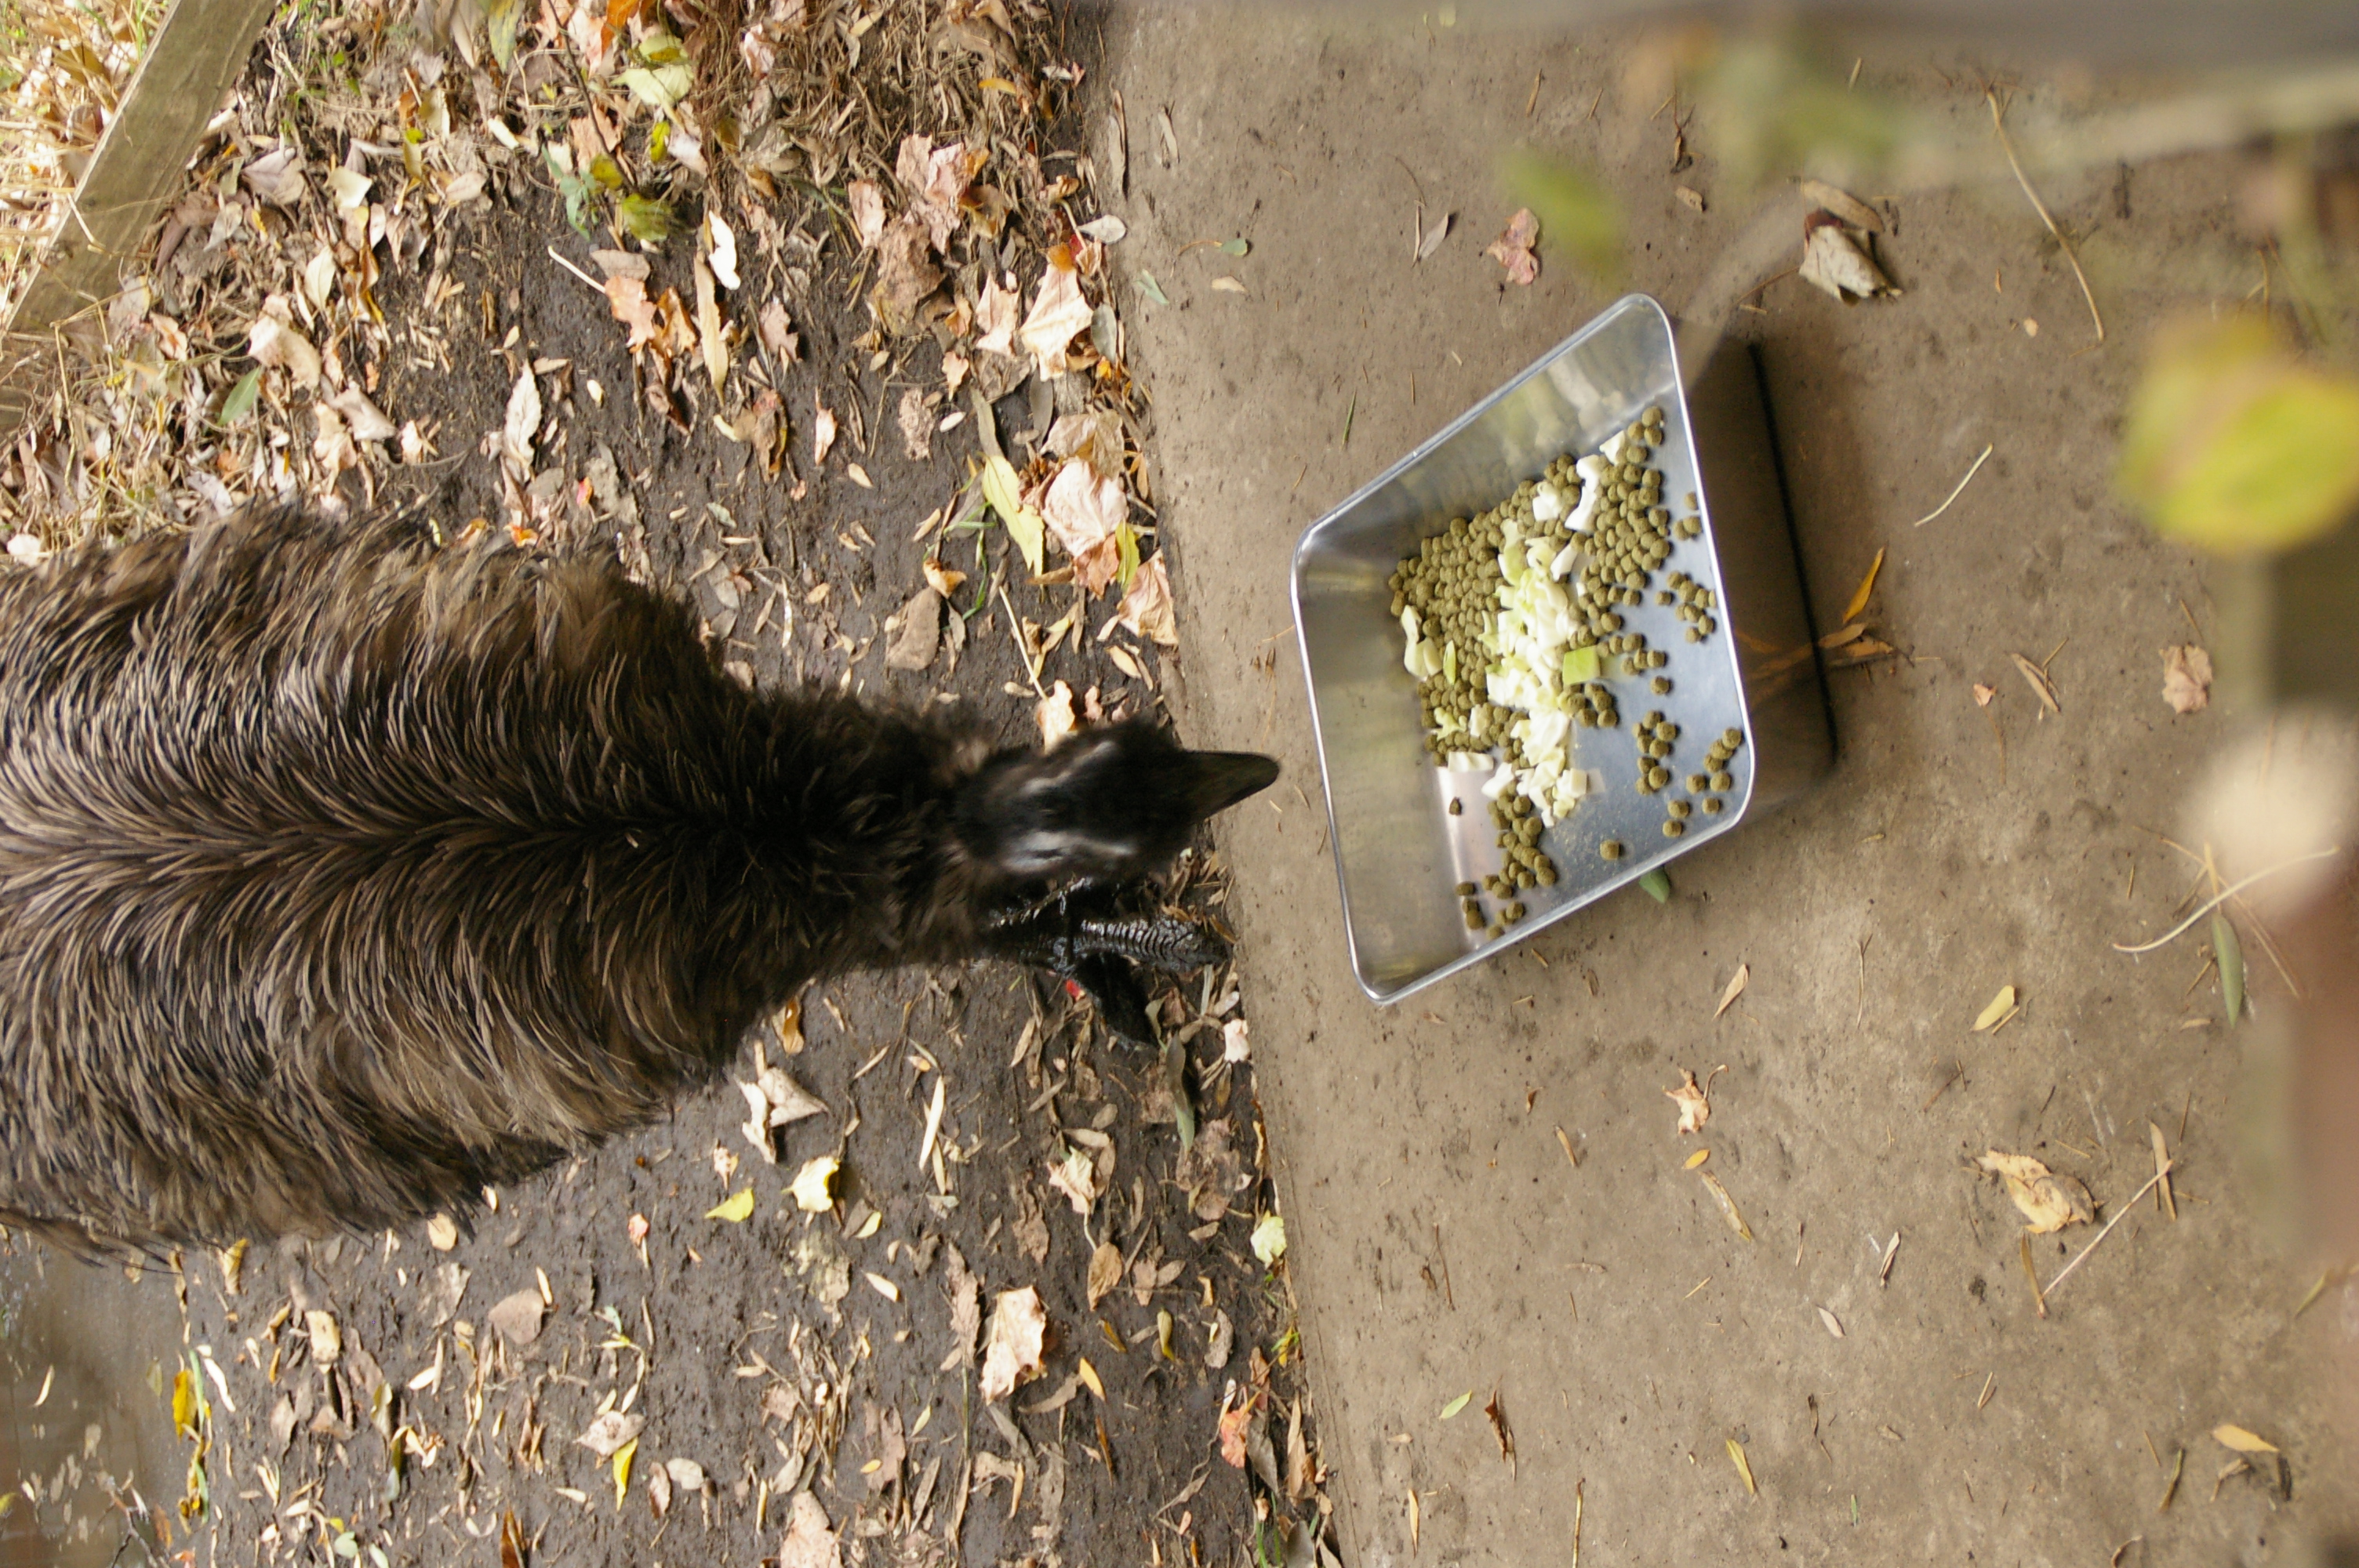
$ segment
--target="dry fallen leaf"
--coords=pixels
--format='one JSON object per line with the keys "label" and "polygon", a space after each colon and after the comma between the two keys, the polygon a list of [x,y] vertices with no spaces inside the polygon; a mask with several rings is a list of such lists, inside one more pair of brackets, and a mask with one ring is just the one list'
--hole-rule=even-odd
{"label": "dry fallen leaf", "polygon": [[2018,1011],[2017,989],[2010,984],[2002,987],[1977,1017],[1972,1029],[1976,1033],[1992,1032]]}
{"label": "dry fallen leaf", "polygon": [[986,1335],[980,1389],[986,1401],[1006,1398],[1017,1385],[1040,1370],[1046,1326],[1045,1310],[1035,1287],[999,1292]]}
{"label": "dry fallen leaf", "polygon": [[2032,1157],[2010,1154],[1993,1149],[1974,1162],[1980,1169],[2001,1177],[2016,1205],[2028,1221],[2029,1234],[2049,1234],[2074,1223],[2090,1223],[2094,1217],[2093,1205],[2086,1187],[2071,1175],[2054,1173],[2041,1162]]}
{"label": "dry fallen leaf", "polygon": [[1086,1303],[1093,1309],[1120,1281],[1124,1264],[1120,1247],[1109,1241],[1101,1244],[1094,1249],[1088,1264],[1086,1285]]}
{"label": "dry fallen leaf", "polygon": [[2163,697],[2177,713],[2185,714],[2203,710],[2208,705],[2210,688],[2213,676],[2212,664],[2207,652],[2200,646],[2190,644],[2161,649],[2164,665]]}
{"label": "dry fallen leaf", "polygon": [[1838,1339],[1845,1338],[1846,1335],[1838,1318],[1831,1310],[1823,1306],[1819,1306],[1817,1311],[1822,1324],[1832,1336]]}
{"label": "dry fallen leaf", "polygon": [[537,1289],[527,1288],[512,1293],[494,1305],[486,1314],[486,1322],[512,1345],[519,1347],[527,1346],[536,1341],[541,1329],[548,1306]]}
{"label": "dry fallen leaf", "polygon": [[1838,217],[1822,210],[1813,211],[1804,221],[1804,254],[1799,269],[1801,278],[1847,304],[1855,298],[1898,293]]}
{"label": "dry fallen leaf", "polygon": [[2278,1454],[2278,1447],[2247,1430],[2233,1424],[2223,1423],[2212,1430],[2214,1439],[2232,1450],[2245,1454]]}
{"label": "dry fallen leaf", "polygon": [[1714,1013],[1715,1020],[1723,1015],[1744,992],[1749,981],[1749,964],[1741,962],[1721,998]]}
{"label": "dry fallen leaf", "polygon": [[1512,1470],[1516,1460],[1516,1450],[1512,1433],[1507,1424],[1495,1390],[1484,1410],[1490,1421],[1504,1460],[1509,1463]]}
{"label": "dry fallen leaf", "polygon": [[332,1368],[342,1355],[341,1331],[332,1314],[325,1311],[313,1309],[306,1312],[305,1320],[310,1341],[310,1351],[313,1363],[322,1368]]}
{"label": "dry fallen leaf", "polygon": [[1707,201],[1702,193],[1689,186],[1681,185],[1675,188],[1674,194],[1683,203],[1695,212],[1701,214],[1707,211]]}
{"label": "dry fallen leaf", "polygon": [[1704,1171],[1701,1179],[1730,1228],[1742,1238],[1749,1242],[1756,1239],[1731,1196],[1714,1173]]}
{"label": "dry fallen leaf", "polygon": [[1538,222],[1529,208],[1517,210],[1499,237],[1484,249],[1484,254],[1499,261],[1505,269],[1507,281],[1527,287],[1537,280],[1538,262],[1533,249],[1539,232]]}
{"label": "dry fallen leaf", "polygon": [[436,1250],[447,1252],[454,1249],[459,1235],[457,1223],[448,1213],[439,1212],[428,1219],[427,1231],[429,1243]]}
{"label": "dry fallen leaf", "polygon": [[576,1441],[577,1444],[587,1448],[602,1459],[607,1459],[637,1438],[645,1424],[644,1416],[610,1411],[596,1417]]}
{"label": "dry fallen leaf", "polygon": [[1169,648],[1178,644],[1172,597],[1165,557],[1160,552],[1141,565],[1119,606],[1119,622],[1135,635],[1145,637]]}
{"label": "dry fallen leaf", "polygon": [[1978,707],[1987,708],[1996,695],[1996,687],[1979,682],[1973,685],[1972,688],[1973,697]]}
{"label": "dry fallen leaf", "polygon": [[1749,1496],[1757,1496],[1757,1486],[1744,1446],[1734,1438],[1726,1439],[1727,1451],[1740,1476]]}
{"label": "dry fallen leaf", "polygon": [[799,1208],[805,1213],[826,1213],[834,1206],[830,1185],[841,1165],[839,1160],[833,1155],[821,1155],[808,1161],[801,1166],[792,1183],[791,1191]]}
{"label": "dry fallen leaf", "polygon": [[1073,337],[1088,329],[1095,312],[1081,292],[1077,270],[1069,247],[1060,244],[1052,247],[1032,307],[1017,334],[1025,349],[1034,356],[1037,372],[1045,379],[1063,375],[1071,367],[1066,351]]}
{"label": "dry fallen leaf", "polygon": [[797,1492],[788,1511],[788,1527],[777,1556],[777,1568],[840,1568],[840,1543],[824,1509],[809,1490]]}
{"label": "dry fallen leaf", "polygon": [[[1043,751],[1052,749],[1077,730],[1079,721],[1070,684],[1060,678],[1037,704],[1036,717],[1041,734]],[[1056,1173],[1052,1167],[1051,1184],[1056,1184]],[[1085,1162],[1086,1155],[1078,1155]]]}
{"label": "dry fallen leaf", "polygon": [[1677,1131],[1681,1134],[1700,1131],[1710,1119],[1711,1110],[1708,1097],[1710,1081],[1727,1068],[1718,1066],[1701,1085],[1691,1071],[1682,1069],[1682,1086],[1664,1092],[1680,1108]]}
{"label": "dry fallen leaf", "polygon": [[891,631],[884,664],[888,670],[921,671],[933,662],[940,639],[942,600],[931,585],[921,588],[889,621]]}
{"label": "dry fallen leaf", "polygon": [[1824,210],[1853,227],[1882,233],[1886,226],[1881,214],[1874,208],[1837,188],[1816,179],[1805,178],[1799,182],[1799,190],[1803,199],[1815,208]]}
{"label": "dry fallen leaf", "polygon": [[1866,607],[1874,589],[1886,557],[1886,548],[1880,547],[1847,607],[1843,618],[1845,623],[1855,622]]}
{"label": "dry fallen leaf", "polygon": [[1128,517],[1128,502],[1120,479],[1102,476],[1091,461],[1075,456],[1060,466],[1046,489],[1038,509],[1049,531],[1075,560],[1075,579],[1093,596],[1102,593],[1116,576],[1122,564],[1115,531]]}
{"label": "dry fallen leaf", "polygon": [[1430,257],[1445,240],[1456,217],[1454,211],[1447,211],[1432,224],[1420,232],[1415,243],[1414,261],[1419,264]]}
{"label": "dry fallen leaf", "polygon": [[822,464],[836,438],[838,426],[836,416],[823,403],[816,403],[813,427],[814,465]]}

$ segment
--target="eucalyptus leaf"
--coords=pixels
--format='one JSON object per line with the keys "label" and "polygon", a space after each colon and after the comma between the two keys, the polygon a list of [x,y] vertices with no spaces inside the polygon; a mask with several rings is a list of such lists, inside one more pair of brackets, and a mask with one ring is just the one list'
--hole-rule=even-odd
{"label": "eucalyptus leaf", "polygon": [[245,373],[231,388],[223,399],[218,422],[223,426],[233,425],[251,413],[257,403],[262,368],[258,365]]}
{"label": "eucalyptus leaf", "polygon": [[2220,973],[2227,1024],[2233,1028],[2242,1017],[2245,997],[2245,968],[2240,940],[2233,925],[2223,913],[2214,911],[2211,923],[2213,948]]}
{"label": "eucalyptus leaf", "polygon": [[1143,270],[1137,274],[1135,281],[1136,288],[1152,302],[1158,305],[1168,306],[1171,301],[1151,273]]}
{"label": "eucalyptus leaf", "polygon": [[1242,237],[1235,237],[1220,244],[1218,248],[1223,254],[1236,257],[1244,257],[1249,254],[1250,246],[1249,242]]}

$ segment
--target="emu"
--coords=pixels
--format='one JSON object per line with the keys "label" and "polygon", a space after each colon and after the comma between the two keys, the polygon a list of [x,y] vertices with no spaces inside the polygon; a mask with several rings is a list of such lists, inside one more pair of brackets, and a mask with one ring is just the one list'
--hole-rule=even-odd
{"label": "emu", "polygon": [[1186,751],[1145,722],[1086,733],[1043,755],[994,749],[968,727],[818,690],[748,691],[714,667],[683,601],[629,582],[610,559],[527,555],[503,541],[439,548],[412,520],[381,515],[342,524],[286,509],[249,511],[186,535],[69,552],[0,582],[0,1219],[81,1252],[401,1226],[648,1122],[721,1072],[749,1026],[810,980],[864,968],[993,957],[1045,966],[1087,988],[1118,1033],[1149,1034],[1134,962],[1192,968],[1224,951],[1217,933],[1152,907],[1146,879],[1207,818],[1277,777],[1266,757]]}

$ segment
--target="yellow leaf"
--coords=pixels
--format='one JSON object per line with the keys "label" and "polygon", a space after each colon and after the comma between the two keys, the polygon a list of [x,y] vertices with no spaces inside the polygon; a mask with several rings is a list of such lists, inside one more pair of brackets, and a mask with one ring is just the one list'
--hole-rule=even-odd
{"label": "yellow leaf", "polygon": [[1445,1421],[1451,1419],[1464,1409],[1471,1400],[1471,1390],[1450,1401],[1440,1411],[1440,1419]]}
{"label": "yellow leaf", "polygon": [[1749,963],[1741,963],[1725,989],[1714,1011],[1715,1020],[1723,1015],[1743,993],[1749,982]]}
{"label": "yellow leaf", "polygon": [[1707,1148],[1699,1148],[1690,1154],[1684,1162],[1683,1169],[1693,1170],[1701,1166],[1709,1159],[1711,1151]]}
{"label": "yellow leaf", "polygon": [[1757,1496],[1757,1487],[1745,1448],[1734,1437],[1726,1440],[1727,1451],[1741,1477],[1749,1496]]}
{"label": "yellow leaf", "polygon": [[833,1155],[822,1155],[807,1162],[799,1171],[792,1184],[791,1194],[800,1210],[807,1213],[826,1213],[833,1206],[833,1200],[830,1188],[833,1178],[840,1167],[840,1161]]}
{"label": "yellow leaf", "polygon": [[2213,1429],[2212,1436],[2223,1445],[2236,1452],[2246,1454],[2277,1454],[2280,1452],[2277,1446],[2247,1430],[2233,1424],[2223,1423]]}
{"label": "yellow leaf", "polygon": [[1753,1241],[1755,1238],[1731,1196],[1715,1175],[1706,1171],[1701,1177],[1730,1228],[1745,1240]]}
{"label": "yellow leaf", "polygon": [[705,1218],[721,1220],[734,1224],[742,1223],[751,1217],[755,1206],[755,1195],[750,1186],[736,1193],[706,1213]]}
{"label": "yellow leaf", "polygon": [[175,1373],[172,1399],[172,1414],[176,1433],[192,1438],[198,1435],[196,1426],[196,1398],[191,1374],[184,1368]]}
{"label": "yellow leaf", "polygon": [[1082,1380],[1100,1401],[1104,1401],[1105,1394],[1099,1376],[1086,1357],[1077,1357],[1077,1372]]}
{"label": "yellow leaf", "polygon": [[2017,991],[2011,984],[2001,989],[1977,1017],[1973,1032],[1981,1033],[1992,1031],[2016,1010]]}
{"label": "yellow leaf", "polygon": [[1038,512],[1022,503],[1020,481],[1013,465],[1004,456],[985,456],[982,471],[982,487],[986,500],[998,514],[1011,538],[1016,542],[1032,573],[1037,577],[1044,570],[1045,522]]}
{"label": "yellow leaf", "polygon": [[619,1511],[625,1499],[632,1465],[639,1440],[635,1438],[616,1450],[613,1457],[612,1466],[616,1490],[616,1505]]}
{"label": "yellow leaf", "polygon": [[1843,620],[1846,624],[1856,620],[1866,607],[1886,557],[1886,549],[1880,546],[1868,570],[1856,589],[1846,609]]}

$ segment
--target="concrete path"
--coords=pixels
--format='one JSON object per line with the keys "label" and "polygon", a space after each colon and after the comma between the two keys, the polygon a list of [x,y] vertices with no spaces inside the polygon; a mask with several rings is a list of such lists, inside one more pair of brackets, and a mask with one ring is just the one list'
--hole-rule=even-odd
{"label": "concrete path", "polygon": [[[2193,938],[2141,962],[2108,946],[2165,930],[2191,875],[2163,843],[2192,773],[2228,720],[2166,708],[2158,650],[2214,631],[2201,570],[2149,536],[2109,495],[2113,423],[2151,323],[2170,306],[2234,301],[2260,275],[2234,233],[2228,166],[2201,159],[2071,183],[2047,193],[2084,249],[2114,337],[2098,351],[2071,274],[2014,189],[1903,200],[1887,252],[1905,297],[1846,310],[1788,279],[1737,321],[1764,351],[1819,619],[1833,625],[1879,547],[1888,550],[1870,617],[1910,658],[1834,674],[1840,768],[1810,800],[1679,862],[1668,906],[1634,892],[1549,928],[1501,959],[1387,1011],[1368,1005],[1349,974],[1287,584],[1301,528],[1576,327],[1608,299],[1543,239],[1539,283],[1516,289],[1481,252],[1514,209],[1495,180],[1498,154],[1519,143],[1590,161],[1630,209],[1629,281],[1680,311],[1746,220],[1700,133],[1693,168],[1670,176],[1672,125],[1623,87],[1625,49],[1603,36],[1487,34],[1406,18],[1379,31],[1266,13],[1155,6],[1108,18],[1107,69],[1129,123],[1129,233],[1116,262],[1154,275],[1172,303],[1125,309],[1157,419],[1162,515],[1180,561],[1192,738],[1281,754],[1288,778],[1225,829],[1245,966],[1328,1458],[1353,1568],[1421,1562],[1569,1563],[1579,1534],[1592,1563],[1841,1562],[2029,1563],[2125,1563],[2268,1562],[2359,1517],[2328,1358],[2359,1329],[2359,1294],[2338,1287],[2296,1321],[2306,1266],[2242,1176],[2235,1107],[2256,1033],[2227,1033]],[[1962,1167],[1990,1146],[2035,1155],[2084,1180],[2110,1217],[2151,1174],[2150,1122],[2180,1160],[2178,1221],[2142,1204],[2038,1318],[2006,1195]],[[1757,1239],[1737,1240],[1690,1172],[1665,1089],[1723,1064],[1703,1145]],[[2267,1434],[2289,1458],[2293,1499],[2224,1465],[2221,1422]],[[1930,70],[1883,82],[1971,131],[1980,92]],[[2043,718],[2009,654],[2049,654],[2062,716]],[[1410,264],[1412,212],[1458,223],[1422,267]],[[1953,509],[1913,529],[1988,443],[1996,452]],[[2046,1280],[2093,1234],[2080,1227],[2032,1248]],[[1995,1036],[1971,1024],[2006,983],[2026,1009]],[[1481,1411],[1494,1392],[1516,1444],[1511,1466]],[[1751,985],[1717,1022],[1712,1009],[1741,962]],[[2264,1025],[2284,992],[2255,955]],[[1246,235],[1246,258],[1187,245]]]}

